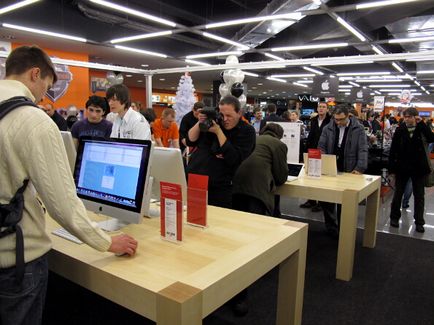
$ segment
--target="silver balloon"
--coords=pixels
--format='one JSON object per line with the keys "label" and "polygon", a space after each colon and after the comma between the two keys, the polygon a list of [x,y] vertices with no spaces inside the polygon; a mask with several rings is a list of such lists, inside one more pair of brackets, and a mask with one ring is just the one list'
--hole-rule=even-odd
{"label": "silver balloon", "polygon": [[114,72],[110,71],[108,73],[107,71],[106,78],[110,85],[113,85],[115,82],[116,78],[116,74]]}
{"label": "silver balloon", "polygon": [[221,83],[219,87],[219,92],[221,96],[222,97],[226,97],[224,96],[230,95],[230,93],[228,85],[224,83]]}
{"label": "silver balloon", "polygon": [[229,88],[235,81],[235,76],[236,70],[230,69],[229,70],[225,70],[223,74],[223,78],[225,82],[228,87]]}
{"label": "silver balloon", "polygon": [[116,75],[114,82],[114,84],[122,84],[124,80],[124,78],[122,74],[120,73]]}
{"label": "silver balloon", "polygon": [[238,99],[240,103],[241,108],[243,108],[246,104],[247,99],[245,95],[243,93]]}
{"label": "silver balloon", "polygon": [[229,55],[226,59],[225,63],[228,64],[238,64],[239,62],[238,58],[234,55]]}
{"label": "silver balloon", "polygon": [[242,83],[244,79],[244,72],[238,69],[235,69],[233,73],[234,83],[238,82],[241,83]]}

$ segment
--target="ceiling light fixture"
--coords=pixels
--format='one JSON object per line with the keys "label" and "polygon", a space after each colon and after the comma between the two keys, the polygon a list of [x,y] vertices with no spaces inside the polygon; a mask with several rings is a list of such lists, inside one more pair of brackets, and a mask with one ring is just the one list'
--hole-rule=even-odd
{"label": "ceiling light fixture", "polygon": [[259,75],[254,73],[243,71],[243,72],[245,75],[255,77],[259,77]]}
{"label": "ceiling light fixture", "polygon": [[201,66],[210,66],[210,64],[203,62],[190,59],[186,59],[185,62]]}
{"label": "ceiling light fixture", "polygon": [[374,90],[374,93],[380,95],[381,95],[381,92],[380,92],[376,90]]}
{"label": "ceiling light fixture", "polygon": [[434,70],[419,70],[421,71],[417,71],[417,74],[434,74]]}
{"label": "ceiling light fixture", "polygon": [[298,86],[306,88],[308,88],[308,86],[304,84],[296,83],[298,82],[294,82],[291,84]]}
{"label": "ceiling light fixture", "polygon": [[421,86],[421,85],[418,81],[414,81],[414,82],[417,86]]}
{"label": "ceiling light fixture", "polygon": [[372,50],[378,54],[380,55],[384,55],[384,54],[377,46],[373,45],[372,46]]}
{"label": "ceiling light fixture", "polygon": [[404,43],[419,42],[432,41],[434,40],[434,36],[426,36],[422,37],[414,37],[404,38],[392,39],[388,40],[388,43],[393,44],[397,43],[401,44]]}
{"label": "ceiling light fixture", "polygon": [[425,91],[427,95],[430,95],[430,92],[429,91]]}
{"label": "ceiling light fixture", "polygon": [[344,47],[348,46],[348,43],[340,42],[342,43],[329,43],[315,44],[307,45],[293,46],[281,47],[271,48],[271,51],[275,52],[284,51],[292,51],[303,50],[316,49],[331,48]]}
{"label": "ceiling light fixture", "polygon": [[324,73],[318,70],[308,67],[303,67],[303,69],[307,71],[312,72],[318,75],[324,75]]}
{"label": "ceiling light fixture", "polygon": [[357,79],[354,81],[361,83],[369,83],[374,82],[372,83],[391,82],[400,82],[404,80],[400,79]]}
{"label": "ceiling light fixture", "polygon": [[381,85],[369,85],[370,88],[407,88],[411,87],[411,85],[405,84],[405,85],[387,84],[383,84]]}
{"label": "ceiling light fixture", "polygon": [[210,38],[224,43],[232,45],[239,48],[243,50],[248,50],[251,49],[247,46],[237,42],[233,41],[229,39],[225,38],[212,34],[206,32],[202,32],[202,35],[208,38]]}
{"label": "ceiling light fixture", "polygon": [[391,73],[392,72],[387,72],[383,71],[385,72],[355,72],[341,73],[337,73],[337,76],[363,76],[380,75],[390,75]]}
{"label": "ceiling light fixture", "polygon": [[353,85],[340,85],[337,87],[342,88],[353,88]]}
{"label": "ceiling light fixture", "polygon": [[[392,88],[388,89],[390,88],[386,88],[384,89],[379,89],[379,91],[384,92],[395,92],[400,91],[399,87],[398,89]],[[406,89],[408,88],[404,89],[407,90],[411,92],[416,92],[420,90],[412,89]]]}
{"label": "ceiling light fixture", "polygon": [[348,83],[354,86],[359,87],[360,87],[360,85],[354,82],[349,81]]}
{"label": "ceiling light fixture", "polygon": [[266,79],[279,82],[283,83],[287,83],[287,82],[286,80],[273,77],[267,77]]}
{"label": "ceiling light fixture", "polygon": [[0,14],[2,14],[18,9],[23,7],[40,1],[41,0],[24,0],[26,1],[21,1],[17,3],[1,8],[0,9]]}
{"label": "ceiling light fixture", "polygon": [[330,66],[345,65],[364,64],[370,64],[374,62],[375,61],[369,60],[364,60],[356,59],[358,60],[345,61],[347,62],[341,61],[333,61],[315,64],[311,64],[311,66]]}
{"label": "ceiling light fixture", "polygon": [[295,22],[304,17],[301,13],[287,13],[285,14],[269,15],[267,16],[253,17],[233,20],[221,22],[213,23],[205,25],[205,29],[219,28],[220,27],[235,25],[251,23],[256,22],[266,21],[279,19],[284,20],[294,21]]}
{"label": "ceiling light fixture", "polygon": [[199,54],[189,55],[186,56],[186,59],[193,59],[200,58],[215,57],[232,55],[236,55],[238,56],[243,54],[243,52],[239,51],[229,51],[225,52],[216,52]]}
{"label": "ceiling light fixture", "polygon": [[117,45],[115,45],[115,48],[127,51],[143,54],[147,55],[160,57],[165,58],[167,58],[167,55],[160,53],[150,51],[139,49],[128,47]]}
{"label": "ceiling light fixture", "polygon": [[309,77],[313,77],[316,75],[314,74],[309,74],[305,73],[307,74],[281,74],[271,75],[271,77],[278,78],[296,78]]}
{"label": "ceiling light fixture", "polygon": [[397,63],[393,62],[392,65],[395,69],[401,73],[405,72],[404,71]]}
{"label": "ceiling light fixture", "polygon": [[103,0],[88,0],[91,2],[102,6],[129,14],[138,17],[156,22],[162,24],[172,27],[176,27],[177,23],[161,18],[136,10],[123,6]]}
{"label": "ceiling light fixture", "polygon": [[162,31],[160,32],[150,33],[127,37],[114,39],[109,42],[113,44],[131,41],[136,40],[151,38],[168,35],[170,35],[174,32],[170,31]]}
{"label": "ceiling light fixture", "polygon": [[412,2],[421,1],[419,0],[386,0],[382,1],[378,1],[365,3],[360,4],[356,4],[356,10],[372,8],[377,7],[381,7],[390,5],[394,5]]}
{"label": "ceiling light fixture", "polygon": [[365,42],[366,40],[366,39],[363,35],[347,22],[343,19],[337,15],[336,14],[337,19],[336,17],[337,22],[338,22],[349,31],[359,39],[360,41]]}
{"label": "ceiling light fixture", "polygon": [[88,41],[84,38],[63,34],[47,31],[38,29],[21,26],[5,23],[3,23],[2,26],[7,28],[19,30],[33,33],[45,35],[59,38],[72,40],[82,42],[86,42]]}
{"label": "ceiling light fixture", "polygon": [[420,88],[424,91],[426,91],[425,87],[421,86]]}
{"label": "ceiling light fixture", "polygon": [[286,60],[278,56],[268,53],[262,53],[266,56],[273,59],[280,61],[284,61]]}
{"label": "ceiling light fixture", "polygon": [[309,84],[313,83],[313,80],[298,80],[295,82],[299,83],[304,84]]}

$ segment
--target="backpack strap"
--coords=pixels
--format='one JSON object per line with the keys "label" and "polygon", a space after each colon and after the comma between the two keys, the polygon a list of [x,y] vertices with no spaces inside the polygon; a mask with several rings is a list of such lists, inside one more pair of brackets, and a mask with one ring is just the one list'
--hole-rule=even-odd
{"label": "backpack strap", "polygon": [[37,107],[35,103],[33,102],[28,98],[24,96],[15,96],[1,102],[0,103],[0,120],[13,110],[18,107],[25,106],[32,106]]}

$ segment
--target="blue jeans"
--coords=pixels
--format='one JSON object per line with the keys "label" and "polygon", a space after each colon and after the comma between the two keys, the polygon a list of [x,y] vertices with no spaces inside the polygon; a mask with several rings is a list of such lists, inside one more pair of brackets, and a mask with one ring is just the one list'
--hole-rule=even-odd
{"label": "blue jeans", "polygon": [[409,206],[409,201],[413,191],[413,188],[411,178],[410,178],[407,183],[405,188],[402,202],[402,206],[403,208],[407,206]]}
{"label": "blue jeans", "polygon": [[0,269],[0,324],[5,325],[34,325],[41,324],[47,287],[48,273],[48,265],[47,254],[25,264],[24,280],[20,283],[15,283],[15,267]]}

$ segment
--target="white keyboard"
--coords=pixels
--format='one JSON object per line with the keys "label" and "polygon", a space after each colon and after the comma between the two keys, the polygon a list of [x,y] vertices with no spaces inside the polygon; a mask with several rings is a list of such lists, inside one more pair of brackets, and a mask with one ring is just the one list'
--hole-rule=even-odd
{"label": "white keyboard", "polygon": [[83,242],[79,239],[73,235],[63,228],[60,228],[53,231],[52,230],[52,234],[54,234],[63,238],[69,240],[78,244],[83,244]]}

